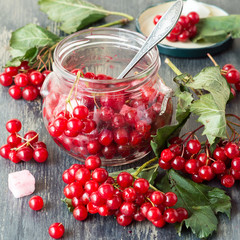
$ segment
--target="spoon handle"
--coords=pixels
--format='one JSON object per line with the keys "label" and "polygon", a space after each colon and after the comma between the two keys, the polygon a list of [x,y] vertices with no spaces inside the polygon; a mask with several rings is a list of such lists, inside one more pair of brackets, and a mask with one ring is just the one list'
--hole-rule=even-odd
{"label": "spoon handle", "polygon": [[137,53],[131,61],[117,78],[118,79],[124,78],[133,67],[139,62],[142,57],[156,45],[166,37],[175,25],[177,22],[181,14],[183,6],[183,1],[181,0],[177,0],[167,11],[161,18],[158,22],[146,41],[142,46],[140,50]]}

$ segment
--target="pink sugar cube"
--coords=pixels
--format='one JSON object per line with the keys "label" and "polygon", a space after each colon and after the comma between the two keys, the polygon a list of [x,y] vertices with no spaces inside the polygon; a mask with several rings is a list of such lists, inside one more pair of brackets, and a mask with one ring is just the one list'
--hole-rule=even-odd
{"label": "pink sugar cube", "polygon": [[13,194],[15,198],[18,198],[30,195],[31,194],[35,191],[35,179],[33,175],[27,170],[21,170],[23,171],[19,171],[11,173],[8,176],[8,185],[9,189]]}

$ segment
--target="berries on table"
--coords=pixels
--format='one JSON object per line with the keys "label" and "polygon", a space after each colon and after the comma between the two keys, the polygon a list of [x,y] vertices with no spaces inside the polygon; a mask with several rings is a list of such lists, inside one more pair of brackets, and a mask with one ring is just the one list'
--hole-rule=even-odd
{"label": "berries on table", "polygon": [[44,204],[42,197],[36,195],[36,196],[31,197],[31,199],[29,201],[29,207],[33,210],[37,211],[42,209]]}
{"label": "berries on table", "polygon": [[22,124],[20,120],[16,119],[10,119],[6,124],[6,128],[7,130],[10,134],[7,139],[7,144],[3,145],[0,149],[0,155],[4,158],[8,159],[13,162],[16,163],[23,161],[27,162],[31,160],[32,158],[37,162],[41,163],[46,161],[48,157],[48,152],[46,146],[46,144],[42,142],[38,142],[38,135],[39,134],[34,131],[28,131],[22,138],[18,132],[22,129]]}
{"label": "berries on table", "polygon": [[48,230],[49,235],[53,238],[56,239],[60,239],[63,235],[65,231],[64,227],[62,223],[56,222],[58,223],[54,223],[51,225],[50,226]]}

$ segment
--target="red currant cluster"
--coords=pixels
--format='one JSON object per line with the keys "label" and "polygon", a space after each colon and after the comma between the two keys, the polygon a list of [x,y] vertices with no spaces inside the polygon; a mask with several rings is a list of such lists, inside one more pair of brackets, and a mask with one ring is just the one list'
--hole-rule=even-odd
{"label": "red currant cluster", "polygon": [[[102,155],[107,159],[111,159],[115,157],[128,157],[138,150],[143,152],[149,149],[149,143],[151,134],[155,133],[156,129],[164,125],[170,120],[172,106],[168,105],[167,111],[170,112],[167,117],[165,115],[159,116],[161,110],[164,94],[151,87],[146,87],[141,90],[141,97],[130,99],[122,92],[114,94],[107,93],[99,96],[91,96],[78,93],[77,98],[71,100],[71,107],[66,106],[67,95],[61,96],[54,90],[47,96],[44,103],[43,114],[46,118],[48,122],[48,131],[57,143],[65,149],[74,155],[85,159],[87,156],[97,154]],[[111,79],[111,77],[102,74],[96,75],[87,71],[83,76],[93,79]],[[74,73],[81,70],[74,68]]]}
{"label": "red currant cluster", "polygon": [[[199,21],[199,17],[198,13],[194,12],[191,12],[186,16],[181,15],[177,23],[170,33],[168,35],[166,38],[168,41],[174,42],[178,41],[182,42],[186,42],[190,39],[196,36],[197,32],[197,27],[196,25]],[[153,21],[155,25],[156,25],[159,20],[160,20],[162,16],[160,15],[156,15]]]}
{"label": "red currant cluster", "polygon": [[76,164],[72,165],[69,169],[65,170],[62,176],[63,181],[68,184],[64,189],[64,194],[66,198],[71,199],[71,202],[74,209],[73,214],[74,218],[81,221],[86,219],[89,213],[93,214],[97,213],[103,216],[115,215],[118,223],[123,226],[129,225],[133,220],[140,221],[147,219],[153,223],[156,227],[163,227],[165,222],[170,223],[180,222],[184,219],[188,218],[188,214],[185,208],[179,208],[175,209],[171,207],[177,203],[177,197],[175,193],[171,192],[165,193],[149,189],[149,182],[143,178],[139,178],[135,180],[131,174],[127,172],[121,172],[116,179],[108,176],[108,172],[103,168],[100,168],[101,162],[100,158],[96,156],[89,156],[86,160],[84,165]]}
{"label": "red currant cluster", "polygon": [[41,163],[46,161],[48,156],[48,153],[45,142],[38,142],[38,134],[34,131],[29,131],[25,134],[23,138],[17,133],[21,130],[22,125],[20,121],[17,119],[10,119],[6,124],[6,128],[7,130],[10,134],[7,139],[7,144],[1,146],[0,150],[0,154],[3,158],[8,159],[14,163],[18,163],[22,161],[26,162],[31,160],[32,158],[37,162]]}
{"label": "red currant cluster", "polygon": [[231,64],[227,64],[222,67],[222,73],[224,77],[225,77],[227,81],[231,86],[231,91],[234,97],[236,97],[236,92],[234,88],[233,89],[233,85],[235,86],[236,90],[240,91],[240,74],[238,70]]}
{"label": "red currant cluster", "polygon": [[240,180],[240,157],[239,145],[233,142],[225,142],[223,141],[219,143],[213,152],[212,156],[210,156],[209,151],[201,151],[202,148],[200,142],[196,139],[192,139],[187,142],[185,147],[182,138],[174,138],[170,140],[171,145],[166,149],[161,152],[161,156],[159,159],[159,165],[161,168],[166,170],[171,168],[182,171],[188,173],[192,175],[192,180],[198,183],[205,181],[203,180],[209,181],[213,179],[216,175],[221,180],[221,184],[226,187],[232,187],[236,180]]}
{"label": "red currant cluster", "polygon": [[4,73],[0,74],[0,84],[6,87],[13,85],[8,89],[9,94],[12,98],[17,100],[22,98],[28,101],[31,101],[35,99],[39,96],[40,89],[46,77],[50,72],[51,71],[46,70],[42,73],[33,69],[30,68],[27,61],[23,61],[20,66],[16,67],[14,66],[6,67]]}

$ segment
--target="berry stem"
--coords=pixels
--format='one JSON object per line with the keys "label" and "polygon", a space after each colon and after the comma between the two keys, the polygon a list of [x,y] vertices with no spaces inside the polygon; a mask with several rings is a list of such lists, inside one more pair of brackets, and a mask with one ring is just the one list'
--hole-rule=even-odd
{"label": "berry stem", "polygon": [[[28,140],[23,144],[21,146],[17,148],[13,148],[10,150],[14,150],[17,151],[23,147],[30,144],[31,141],[35,139],[38,135],[37,133],[35,136]],[[19,135],[20,138],[26,140],[20,136]]]}
{"label": "berry stem", "polygon": [[[203,125],[201,125],[201,126],[194,130],[195,131],[189,132],[189,134],[185,139],[183,142],[183,146],[186,142],[192,135],[203,127],[205,126]],[[186,135],[185,133],[184,135]]]}
{"label": "berry stem", "polygon": [[158,168],[159,164],[157,164],[159,163],[155,164],[152,166],[148,168],[145,168],[141,171],[146,171],[156,168]]}
{"label": "berry stem", "polygon": [[141,166],[138,168],[136,172],[132,174],[134,177],[138,177],[137,176],[145,167],[154,162],[159,159],[156,157],[152,159],[145,163]]}
{"label": "berry stem", "polygon": [[78,71],[77,74],[76,78],[74,82],[70,91],[66,100],[66,104],[68,104],[69,103],[71,107],[71,105],[70,100],[73,92],[76,85],[79,80],[80,76],[80,71]]}
{"label": "berry stem", "polygon": [[207,55],[211,61],[212,61],[215,66],[219,66],[215,60],[211,55],[210,53],[207,53]]}

